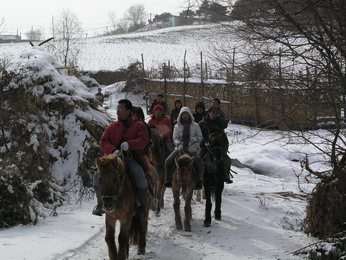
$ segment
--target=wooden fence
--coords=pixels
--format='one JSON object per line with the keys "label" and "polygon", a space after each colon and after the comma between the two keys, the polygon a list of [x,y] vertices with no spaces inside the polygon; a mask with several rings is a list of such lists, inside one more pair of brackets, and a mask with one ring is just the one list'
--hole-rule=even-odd
{"label": "wooden fence", "polygon": [[187,106],[194,110],[196,103],[201,101],[205,102],[206,107],[210,108],[212,98],[219,98],[221,101],[221,108],[225,113],[227,118],[234,123],[244,124],[254,126],[268,127],[283,130],[290,129],[301,130],[322,128],[333,123],[336,117],[340,116],[341,109],[335,109],[335,103],[326,101],[321,92],[315,89],[295,89],[280,87],[271,88],[263,85],[259,86],[252,82],[234,83],[218,80],[199,82],[188,79],[177,79],[173,80],[157,79],[147,79],[145,82],[145,91],[149,106],[158,94],[163,94],[168,105],[169,109],[173,109],[175,100],[180,99],[184,106]]}

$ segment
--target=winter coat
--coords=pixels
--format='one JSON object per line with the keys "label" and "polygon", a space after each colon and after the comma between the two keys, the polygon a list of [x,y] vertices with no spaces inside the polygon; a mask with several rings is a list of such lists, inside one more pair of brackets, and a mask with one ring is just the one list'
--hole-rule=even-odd
{"label": "winter coat", "polygon": [[196,143],[192,143],[191,141],[188,142],[188,152],[192,153],[194,152],[198,152],[200,148],[200,144],[203,138],[201,130],[199,126],[195,121],[194,123],[194,118],[189,108],[187,107],[183,107],[180,111],[177,121],[177,123],[174,127],[173,136],[173,141],[176,147],[181,144],[183,143],[183,126],[181,122],[181,117],[182,113],[187,112],[189,113],[192,121],[191,120],[190,133],[190,139],[194,137],[198,138]]}
{"label": "winter coat", "polygon": [[148,166],[146,163],[144,149],[147,145],[149,141],[149,137],[147,128],[144,123],[139,121],[135,117],[131,117],[126,121],[116,121],[106,128],[100,140],[99,144],[103,153],[107,155],[110,154],[116,150],[119,150],[122,142],[128,142],[129,146],[129,149],[132,153],[135,159],[141,164],[146,170]]}
{"label": "winter coat", "polygon": [[175,108],[171,111],[170,118],[171,122],[171,126],[174,127],[174,125],[175,125],[180,112],[181,108]]}
{"label": "winter coat", "polygon": [[168,116],[163,116],[159,119],[154,116],[156,115],[152,115],[150,120],[148,121],[148,125],[149,127],[153,126],[157,126],[155,127],[158,128],[158,133],[162,135],[163,137],[163,141],[165,142],[169,142],[171,141],[172,127],[170,121],[170,117]]}
{"label": "winter coat", "polygon": [[215,133],[219,133],[222,135],[223,141],[223,145],[224,149],[228,149],[228,140],[225,132],[224,129],[226,129],[228,125],[226,120],[220,116],[215,119],[216,120],[211,120],[207,114],[204,119],[199,123],[203,136],[203,140],[201,144],[203,147],[209,138],[209,135]]}
{"label": "winter coat", "polygon": [[[195,107],[195,113],[193,115],[195,122],[198,123],[203,120],[203,119],[205,115],[205,104],[202,102],[198,102]],[[202,113],[198,113],[197,110],[198,108],[202,108],[203,110],[203,112]]]}

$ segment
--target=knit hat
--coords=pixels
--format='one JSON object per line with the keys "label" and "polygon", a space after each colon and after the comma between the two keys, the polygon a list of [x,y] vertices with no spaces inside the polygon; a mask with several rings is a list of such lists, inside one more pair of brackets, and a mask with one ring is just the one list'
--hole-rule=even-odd
{"label": "knit hat", "polygon": [[159,105],[155,105],[153,109],[153,113],[154,112],[157,110],[159,110],[164,111],[164,110],[163,106]]}

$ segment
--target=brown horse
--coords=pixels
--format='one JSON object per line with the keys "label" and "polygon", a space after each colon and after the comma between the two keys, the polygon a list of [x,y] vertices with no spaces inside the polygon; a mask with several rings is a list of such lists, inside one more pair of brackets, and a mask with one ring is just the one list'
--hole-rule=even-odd
{"label": "brown horse", "polygon": [[164,195],[166,188],[164,185],[165,177],[165,169],[164,165],[165,161],[168,156],[165,152],[164,150],[164,146],[159,134],[156,130],[156,128],[152,128],[151,131],[151,137],[152,143],[150,155],[150,160],[157,172],[159,177],[156,183],[154,193],[154,207],[153,207],[156,215],[158,216],[160,214],[160,210],[164,207]]}
{"label": "brown horse", "polygon": [[194,157],[191,157],[189,154],[185,153],[176,158],[175,162],[177,167],[173,174],[172,185],[172,189],[174,200],[173,204],[175,215],[175,223],[177,231],[182,229],[182,224],[180,212],[180,195],[181,193],[185,201],[185,205],[184,210],[185,211],[184,228],[185,231],[191,231],[190,220],[192,216],[191,203],[195,185],[196,183],[193,172],[193,167]]}
{"label": "brown horse", "polygon": [[[141,217],[136,216],[136,190],[135,186],[131,180],[129,173],[126,169],[124,161],[121,157],[111,154],[96,159],[96,164],[99,174],[100,189],[103,203],[103,210],[105,211],[106,233],[105,239],[108,246],[108,251],[110,260],[121,259],[127,259],[129,252],[129,244],[138,245],[138,254],[144,254],[145,252],[149,207],[151,200],[150,196],[148,196],[147,216]],[[115,241],[115,228],[117,219],[120,223],[120,232],[118,236],[119,251],[117,253],[117,247]]]}

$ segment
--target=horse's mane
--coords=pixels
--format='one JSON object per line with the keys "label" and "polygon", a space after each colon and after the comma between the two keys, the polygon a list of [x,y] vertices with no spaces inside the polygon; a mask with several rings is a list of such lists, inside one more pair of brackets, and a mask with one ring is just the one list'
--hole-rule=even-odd
{"label": "horse's mane", "polygon": [[113,154],[108,154],[110,155],[106,155],[97,159],[96,165],[99,171],[102,171],[110,169],[110,166],[113,166],[113,169],[111,169],[121,173],[125,170],[125,165],[124,160],[120,157]]}
{"label": "horse's mane", "polygon": [[185,153],[186,154],[183,154],[177,158],[176,163],[178,168],[184,168],[188,167],[192,164],[191,162],[192,158],[189,154]]}

